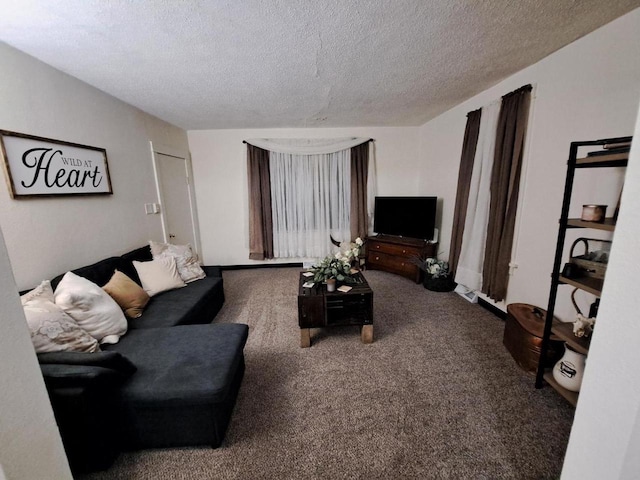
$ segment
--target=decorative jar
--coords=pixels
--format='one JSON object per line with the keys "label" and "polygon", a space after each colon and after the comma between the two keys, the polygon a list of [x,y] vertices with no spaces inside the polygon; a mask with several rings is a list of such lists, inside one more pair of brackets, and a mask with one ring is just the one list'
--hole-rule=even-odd
{"label": "decorative jar", "polygon": [[557,383],[566,389],[577,393],[580,389],[585,367],[586,356],[573,349],[569,344],[565,343],[565,352],[563,356],[555,365],[553,369],[553,376]]}

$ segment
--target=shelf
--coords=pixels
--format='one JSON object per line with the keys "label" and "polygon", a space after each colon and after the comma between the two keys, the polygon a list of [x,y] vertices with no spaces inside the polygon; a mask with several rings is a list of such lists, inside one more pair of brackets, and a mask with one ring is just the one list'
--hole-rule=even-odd
{"label": "shelf", "polygon": [[626,166],[629,158],[629,151],[624,153],[618,153],[603,155],[590,156],[576,159],[576,168],[587,168],[610,167]]}
{"label": "shelf", "polygon": [[567,220],[567,228],[588,228],[607,231],[615,231],[616,220],[613,218],[606,218],[604,223],[596,222],[584,221],[578,218],[572,218]]}
{"label": "shelf", "polygon": [[552,326],[552,333],[570,345],[573,349],[587,356],[591,339],[590,337],[576,337],[573,332],[573,323],[566,323],[555,320]]}
{"label": "shelf", "polygon": [[570,391],[559,385],[553,377],[552,373],[553,372],[549,371],[545,372],[543,377],[546,382],[553,388],[564,398],[575,407],[577,404],[579,393]]}
{"label": "shelf", "polygon": [[560,275],[558,280],[562,283],[574,286],[594,295],[600,297],[602,289],[603,283],[603,279],[599,279],[590,277],[568,278]]}

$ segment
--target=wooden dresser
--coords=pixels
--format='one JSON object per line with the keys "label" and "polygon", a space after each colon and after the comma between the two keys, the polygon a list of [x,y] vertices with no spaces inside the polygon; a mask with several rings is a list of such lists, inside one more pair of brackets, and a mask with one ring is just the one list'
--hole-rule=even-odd
{"label": "wooden dresser", "polygon": [[402,237],[379,235],[367,238],[366,249],[367,253],[366,262],[366,268],[371,269],[381,270],[404,276],[419,283],[421,279],[421,272],[418,266],[411,260],[420,257],[435,257],[437,254],[437,243],[429,243],[424,240]]}

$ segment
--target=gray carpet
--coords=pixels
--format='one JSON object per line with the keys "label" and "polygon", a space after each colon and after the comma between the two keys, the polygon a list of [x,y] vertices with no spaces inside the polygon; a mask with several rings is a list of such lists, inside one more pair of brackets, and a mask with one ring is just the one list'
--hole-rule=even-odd
{"label": "gray carpet", "polygon": [[550,388],[535,390],[533,378],[520,370],[502,345],[503,321],[452,293],[433,293],[406,279],[376,270],[364,273],[374,292],[375,343],[362,345],[356,326],[312,331],[312,348],[300,349],[297,321],[297,268],[230,271],[224,273],[227,302],[215,322],[245,322],[251,327],[245,351],[247,370],[224,446],[216,451],[206,447],[144,451],[122,454],[110,470],[85,477],[92,479],[374,479],[418,478],[467,479],[538,479],[559,477],[574,410]]}

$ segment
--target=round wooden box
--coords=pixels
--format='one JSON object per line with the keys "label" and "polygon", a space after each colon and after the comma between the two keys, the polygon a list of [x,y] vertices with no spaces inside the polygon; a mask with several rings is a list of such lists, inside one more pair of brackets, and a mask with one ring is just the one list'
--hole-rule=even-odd
{"label": "round wooden box", "polygon": [[[539,363],[545,319],[547,311],[529,304],[519,303],[507,305],[507,318],[505,324],[503,343],[518,365],[524,370],[530,373],[535,373]],[[544,365],[551,368],[562,355],[564,350],[562,339],[552,334],[550,338],[549,346]]]}

